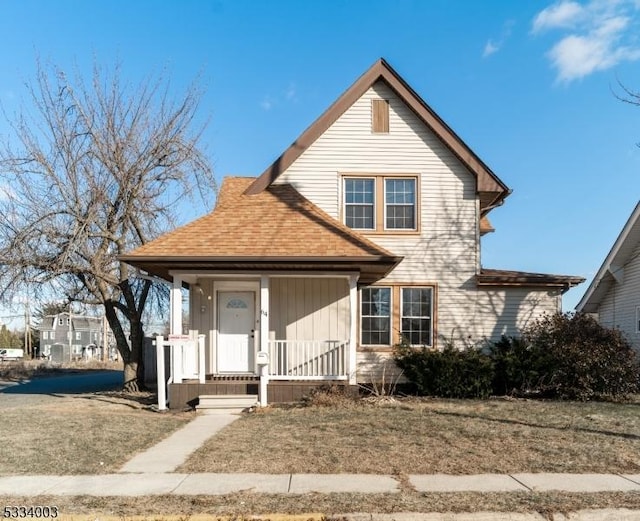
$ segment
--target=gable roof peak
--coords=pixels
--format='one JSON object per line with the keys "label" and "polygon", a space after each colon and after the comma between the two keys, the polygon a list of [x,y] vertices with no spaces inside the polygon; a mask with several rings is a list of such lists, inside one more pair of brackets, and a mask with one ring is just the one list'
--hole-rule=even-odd
{"label": "gable roof peak", "polygon": [[491,208],[499,204],[512,192],[498,177],[435,112],[389,64],[384,58],[380,58],[367,70],[317,119],[247,188],[245,195],[252,195],[262,192],[284,172],[343,114],[375,83],[382,78],[394,92],[413,112],[440,140],[477,179],[477,192],[480,197],[481,209],[485,215]]}

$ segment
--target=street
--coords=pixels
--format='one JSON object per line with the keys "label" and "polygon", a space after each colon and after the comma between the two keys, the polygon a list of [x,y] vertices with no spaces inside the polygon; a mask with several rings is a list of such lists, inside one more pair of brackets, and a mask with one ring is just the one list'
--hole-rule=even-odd
{"label": "street", "polygon": [[122,371],[89,371],[91,372],[74,373],[66,375],[36,378],[19,382],[12,382],[0,381],[0,408],[40,403],[55,399],[61,395],[69,395],[113,389],[117,389],[122,386],[123,378]]}

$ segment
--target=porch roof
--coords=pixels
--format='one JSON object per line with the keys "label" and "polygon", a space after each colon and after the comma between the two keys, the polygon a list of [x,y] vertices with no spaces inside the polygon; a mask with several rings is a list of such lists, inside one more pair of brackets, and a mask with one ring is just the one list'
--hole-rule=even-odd
{"label": "porch roof", "polygon": [[476,276],[477,286],[503,287],[508,286],[558,288],[563,293],[575,286],[584,282],[584,278],[575,276],[548,274],[526,272],[483,268]]}
{"label": "porch roof", "polygon": [[220,271],[239,270],[295,270],[360,271],[360,282],[369,284],[383,277],[397,265],[402,259],[364,237],[333,218],[305,198],[289,184],[273,185],[255,195],[244,194],[255,178],[231,177],[223,181],[214,211],[186,225],[169,232],[125,255],[120,259],[145,271],[170,280],[170,271],[191,269]]}

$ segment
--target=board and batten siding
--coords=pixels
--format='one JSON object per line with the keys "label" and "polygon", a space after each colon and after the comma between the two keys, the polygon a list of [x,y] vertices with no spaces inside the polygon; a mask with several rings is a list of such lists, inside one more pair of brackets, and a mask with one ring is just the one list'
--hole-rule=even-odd
{"label": "board and batten siding", "polygon": [[630,260],[624,267],[621,283],[612,282],[598,309],[598,320],[604,326],[621,330],[636,350],[640,350],[640,335],[637,331],[636,316],[636,307],[640,306],[640,242],[631,255]]}
{"label": "board and batten siding", "polygon": [[318,278],[285,278],[271,277],[270,282],[270,340],[327,340],[344,342],[349,339],[349,288],[346,279]]}

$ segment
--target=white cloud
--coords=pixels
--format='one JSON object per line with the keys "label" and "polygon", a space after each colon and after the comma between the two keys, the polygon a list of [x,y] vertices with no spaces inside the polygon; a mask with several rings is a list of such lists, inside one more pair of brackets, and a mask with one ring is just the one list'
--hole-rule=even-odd
{"label": "white cloud", "polygon": [[499,49],[498,45],[494,44],[492,40],[488,40],[486,44],[485,45],[483,52],[483,57],[487,57],[497,52]]}
{"label": "white cloud", "polygon": [[589,75],[597,71],[605,70],[625,61],[632,61],[640,59],[640,48],[635,37],[640,11],[640,3],[636,0],[593,0],[583,5],[570,1],[561,1],[546,8],[535,17],[532,24],[532,33],[538,33],[544,30],[559,29],[565,32],[546,54],[557,72],[557,81],[568,83]]}
{"label": "white cloud", "polygon": [[297,91],[295,83],[291,83],[285,92],[285,98],[288,100],[293,101],[297,101]]}
{"label": "white cloud", "polygon": [[274,103],[270,96],[265,96],[263,100],[261,101],[260,105],[263,110],[268,111],[273,107]]}
{"label": "white cloud", "polygon": [[506,41],[511,35],[513,26],[516,23],[512,20],[507,20],[503,25],[502,31],[499,39],[489,39],[485,45],[482,56],[485,58],[494,54],[502,48]]}
{"label": "white cloud", "polygon": [[568,0],[559,2],[548,7],[541,11],[535,18],[533,22],[532,32],[536,33],[545,29],[573,27],[584,14],[584,8],[576,2]]}
{"label": "white cloud", "polygon": [[284,102],[297,103],[298,99],[297,95],[298,93],[295,83],[290,83],[288,87],[275,97],[268,94],[264,96],[262,101],[260,102],[260,106],[263,110],[268,111]]}

